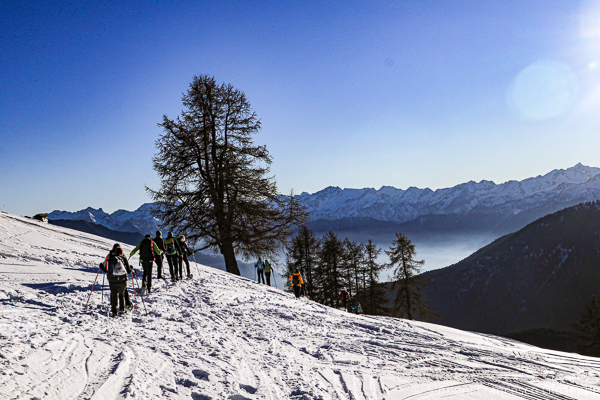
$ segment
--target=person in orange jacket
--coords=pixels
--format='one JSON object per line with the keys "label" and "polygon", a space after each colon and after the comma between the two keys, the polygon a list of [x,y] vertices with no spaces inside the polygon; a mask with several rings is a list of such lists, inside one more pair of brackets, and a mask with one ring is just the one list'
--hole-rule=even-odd
{"label": "person in orange jacket", "polygon": [[289,280],[291,281],[291,284],[295,294],[296,298],[300,298],[300,293],[303,282],[302,276],[299,269],[298,270],[297,268],[295,273],[289,276]]}

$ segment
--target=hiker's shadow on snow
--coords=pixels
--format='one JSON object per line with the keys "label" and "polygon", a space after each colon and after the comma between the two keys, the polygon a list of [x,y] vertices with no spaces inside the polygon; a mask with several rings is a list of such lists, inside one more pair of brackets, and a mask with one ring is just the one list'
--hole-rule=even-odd
{"label": "hiker's shadow on snow", "polygon": [[98,273],[99,267],[75,267],[77,268],[71,267],[63,267],[63,269],[68,270],[78,271],[83,272],[94,273],[94,274]]}
{"label": "hiker's shadow on snow", "polygon": [[46,283],[23,283],[22,285],[30,288],[44,291],[50,294],[69,293],[79,291],[89,291],[92,285],[83,286],[75,285],[69,282],[48,282]]}
{"label": "hiker's shadow on snow", "polygon": [[[17,308],[39,308],[49,310],[55,310],[59,307],[54,306],[38,301],[30,299],[26,299],[14,298],[12,302],[10,299],[0,299],[0,305],[13,306]],[[35,307],[28,307],[23,305],[37,306]]]}

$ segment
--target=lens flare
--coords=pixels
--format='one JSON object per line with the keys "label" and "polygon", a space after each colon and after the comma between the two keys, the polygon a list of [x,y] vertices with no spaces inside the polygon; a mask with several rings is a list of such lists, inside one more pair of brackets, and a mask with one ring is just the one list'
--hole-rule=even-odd
{"label": "lens flare", "polygon": [[543,120],[558,117],[569,111],[577,98],[579,90],[576,76],[569,65],[555,61],[539,61],[528,66],[517,75],[509,91],[508,99],[511,109],[520,117],[527,120]]}
{"label": "lens flare", "polygon": [[590,0],[582,2],[580,18],[580,33],[582,37],[592,37],[600,35],[600,1],[596,0]]}

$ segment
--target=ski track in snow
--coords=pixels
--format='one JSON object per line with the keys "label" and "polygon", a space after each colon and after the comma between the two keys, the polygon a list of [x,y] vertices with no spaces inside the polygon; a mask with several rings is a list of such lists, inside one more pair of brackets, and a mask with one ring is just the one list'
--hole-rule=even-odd
{"label": "ski track in snow", "polygon": [[227,273],[191,263],[195,279],[174,284],[153,280],[153,293],[137,299],[139,312],[115,319],[107,317],[108,284],[102,293],[102,273],[91,296],[90,307],[84,308],[98,265],[114,242],[109,240],[0,213],[0,399],[202,399],[323,399],[387,400],[396,399],[520,399],[537,400],[600,399],[600,359],[540,349],[500,337],[465,332],[436,325],[384,317],[358,316],[339,311]]}

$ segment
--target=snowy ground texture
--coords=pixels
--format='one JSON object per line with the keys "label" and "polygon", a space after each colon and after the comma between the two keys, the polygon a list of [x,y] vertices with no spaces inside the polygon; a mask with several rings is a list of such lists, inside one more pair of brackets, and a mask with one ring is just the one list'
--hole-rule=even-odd
{"label": "snowy ground texture", "polygon": [[90,300],[91,308],[84,308],[100,262],[114,243],[99,237],[3,213],[0,217],[0,399],[225,399],[493,399],[600,399],[600,359],[540,349],[506,339],[461,331],[435,325],[388,318],[353,315],[305,300],[296,300],[292,295],[205,266],[194,266],[194,279],[166,287],[164,282],[155,282],[155,291],[144,298],[147,315],[138,297],[139,313],[115,319],[107,317],[107,288],[102,298],[102,272]]}

